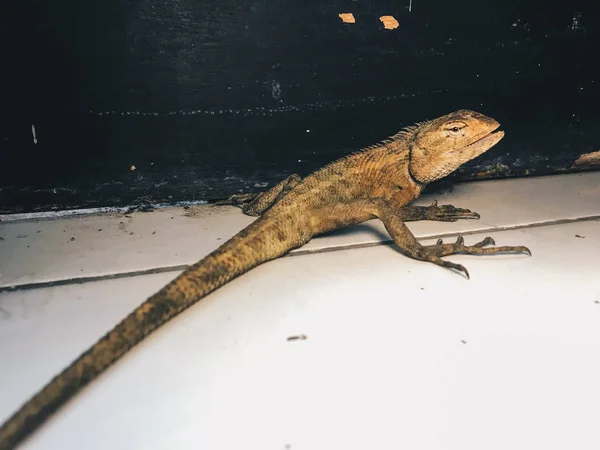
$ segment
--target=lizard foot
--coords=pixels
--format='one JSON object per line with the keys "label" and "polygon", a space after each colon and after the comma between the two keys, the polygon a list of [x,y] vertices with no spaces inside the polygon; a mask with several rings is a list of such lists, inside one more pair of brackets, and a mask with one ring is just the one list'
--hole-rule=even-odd
{"label": "lizard foot", "polygon": [[473,219],[477,220],[481,217],[479,214],[468,209],[457,208],[452,205],[444,205],[438,206],[437,200],[434,200],[431,205],[427,209],[427,219],[437,221],[454,222],[460,219]]}
{"label": "lizard foot", "polygon": [[249,193],[247,194],[235,194],[231,195],[228,199],[220,200],[213,203],[214,206],[226,205],[243,206],[249,203],[256,198],[259,194],[255,193]]}
{"label": "lizard foot", "polygon": [[419,258],[436,264],[443,267],[455,270],[462,273],[469,279],[470,277],[466,268],[462,265],[445,261],[440,257],[456,254],[485,255],[503,253],[525,253],[531,256],[531,252],[527,247],[521,246],[512,246],[486,247],[490,245],[495,245],[495,241],[491,237],[487,237],[481,241],[471,246],[465,246],[463,237],[459,236],[454,244],[444,244],[441,238],[433,245],[424,246],[423,251],[424,255]]}
{"label": "lizard foot", "polygon": [[462,254],[481,255],[485,255],[503,253],[524,253],[530,256],[532,255],[531,251],[525,246],[501,246],[484,248],[490,245],[495,245],[494,239],[490,237],[486,237],[481,241],[471,246],[466,246],[464,243],[464,238],[460,235],[454,244],[444,244],[440,238],[434,246],[425,246],[430,251],[437,256],[445,256],[462,253]]}
{"label": "lizard foot", "polygon": [[402,218],[404,222],[426,220],[448,222],[454,222],[460,219],[479,219],[480,215],[468,209],[457,208],[452,205],[444,205],[438,206],[437,201],[433,201],[430,206],[406,206],[402,208]]}

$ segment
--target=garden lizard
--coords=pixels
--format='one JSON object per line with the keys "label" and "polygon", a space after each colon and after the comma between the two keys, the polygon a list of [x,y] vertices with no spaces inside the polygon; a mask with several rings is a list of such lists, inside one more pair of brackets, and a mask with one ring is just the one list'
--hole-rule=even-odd
{"label": "garden lizard", "polygon": [[302,179],[297,175],[292,175],[263,193],[234,195],[223,203],[240,205],[246,214],[260,217],[220,247],[186,270],[158,292],[150,297],[24,404],[0,429],[0,450],[13,449],[74,395],[156,329],[221,286],[258,265],[281,256],[305,244],[315,235],[377,218],[382,221],[400,253],[420,261],[425,261],[469,275],[464,266],[441,259],[448,255],[463,253],[476,255],[515,252],[532,253],[524,246],[488,247],[495,242],[489,237],[471,246],[465,245],[462,236],[453,243],[444,243],[440,240],[434,245],[421,245],[406,226],[406,222],[420,220],[455,221],[459,219],[478,219],[479,215],[467,209],[456,208],[451,205],[407,206],[420,195],[424,186],[449,174],[465,163],[487,151],[502,139],[504,134],[496,120],[473,111],[461,110],[404,129],[385,140],[335,161]]}

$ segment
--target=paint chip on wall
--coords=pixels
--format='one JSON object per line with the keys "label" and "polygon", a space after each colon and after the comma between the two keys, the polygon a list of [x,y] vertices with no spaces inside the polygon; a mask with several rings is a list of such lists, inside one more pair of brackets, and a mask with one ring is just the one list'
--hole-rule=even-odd
{"label": "paint chip on wall", "polygon": [[339,16],[344,23],[356,23],[355,18],[352,13],[340,13]]}
{"label": "paint chip on wall", "polygon": [[399,24],[397,20],[392,16],[381,16],[380,19],[386,29],[395,29],[399,27]]}

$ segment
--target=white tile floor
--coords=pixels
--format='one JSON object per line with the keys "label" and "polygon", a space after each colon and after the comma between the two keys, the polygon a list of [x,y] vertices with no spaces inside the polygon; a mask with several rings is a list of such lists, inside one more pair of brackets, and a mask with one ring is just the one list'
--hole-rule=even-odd
{"label": "white tile floor", "polygon": [[[600,449],[600,263],[600,172],[573,175],[464,184],[437,200],[480,212],[481,220],[450,224],[421,222],[409,225],[421,238],[467,231],[467,244],[492,234],[498,245],[529,245],[534,256],[448,257],[467,266],[472,279],[403,257],[388,245],[348,249],[343,247],[380,242],[388,237],[376,222],[314,240],[297,255],[268,263],[228,284],[154,334],[66,406],[21,448],[26,449],[84,448],[89,449],[363,449],[368,448],[453,449]],[[5,287],[181,266],[203,256],[252,220],[235,209],[201,206],[186,210],[176,208],[146,213],[94,216],[48,221],[0,221],[0,286]],[[179,272],[169,272],[33,289],[0,292],[0,421],[128,312]],[[304,333],[307,339],[288,343],[286,337]]]}

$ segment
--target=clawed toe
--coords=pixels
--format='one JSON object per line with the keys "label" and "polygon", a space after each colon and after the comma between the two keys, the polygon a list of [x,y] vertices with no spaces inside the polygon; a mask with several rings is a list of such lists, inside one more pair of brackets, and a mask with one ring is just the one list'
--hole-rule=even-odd
{"label": "clawed toe", "polygon": [[502,246],[498,247],[495,247],[487,249],[481,249],[482,254],[508,253],[524,253],[530,256],[532,255],[531,251],[527,247],[523,246]]}
{"label": "clawed toe", "polygon": [[446,218],[449,221],[456,221],[459,219],[473,219],[477,220],[481,217],[479,214],[468,209],[456,208],[452,205],[444,205],[437,207],[441,212],[441,216]]}
{"label": "clawed toe", "polygon": [[455,216],[460,218],[467,219],[473,219],[477,220],[481,217],[480,216],[479,214],[468,209],[462,209],[458,208],[460,209],[454,209],[454,212]]}
{"label": "clawed toe", "polygon": [[468,271],[463,265],[450,262],[451,261],[444,261],[444,267],[449,268],[461,273],[468,279],[470,279],[470,276]]}
{"label": "clawed toe", "polygon": [[491,237],[486,237],[481,241],[473,245],[473,247],[481,248],[489,245],[495,245],[495,242],[493,238]]}

